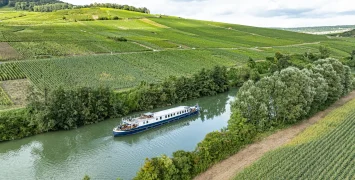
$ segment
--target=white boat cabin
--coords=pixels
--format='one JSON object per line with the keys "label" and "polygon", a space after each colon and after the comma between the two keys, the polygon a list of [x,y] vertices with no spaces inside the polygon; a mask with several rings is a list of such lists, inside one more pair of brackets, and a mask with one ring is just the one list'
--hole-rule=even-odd
{"label": "white boat cabin", "polygon": [[169,119],[186,114],[194,110],[191,107],[187,106],[180,106],[178,107],[169,109],[153,113],[146,113],[137,118],[130,119],[128,120],[124,120],[124,123],[135,127],[142,126],[160,121],[166,120]]}

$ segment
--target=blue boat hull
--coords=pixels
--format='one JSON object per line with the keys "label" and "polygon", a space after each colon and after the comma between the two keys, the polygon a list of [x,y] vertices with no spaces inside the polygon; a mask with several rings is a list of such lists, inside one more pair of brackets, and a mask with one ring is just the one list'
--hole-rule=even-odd
{"label": "blue boat hull", "polygon": [[160,121],[147,125],[135,128],[130,130],[117,132],[113,131],[113,133],[114,137],[123,136],[127,135],[134,134],[148,130],[162,125],[165,124],[176,121],[180,119],[182,119],[193,115],[198,114],[199,111],[196,111],[192,113],[185,114],[168,119],[161,121]]}

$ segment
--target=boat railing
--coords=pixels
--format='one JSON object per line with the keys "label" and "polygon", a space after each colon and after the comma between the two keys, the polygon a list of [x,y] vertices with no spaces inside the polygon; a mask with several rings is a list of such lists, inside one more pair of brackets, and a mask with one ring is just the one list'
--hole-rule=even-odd
{"label": "boat railing", "polygon": [[142,115],[135,115],[133,116],[122,118],[122,122],[132,121],[132,120],[140,117]]}

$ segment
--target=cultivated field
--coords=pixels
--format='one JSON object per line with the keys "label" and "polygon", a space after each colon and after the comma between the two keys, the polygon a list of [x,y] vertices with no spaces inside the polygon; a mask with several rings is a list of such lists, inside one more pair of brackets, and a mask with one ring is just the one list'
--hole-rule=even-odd
{"label": "cultivated field", "polygon": [[355,128],[355,100],[352,100],[343,106],[335,110],[313,126],[307,129],[295,138],[287,145],[277,150],[270,152],[254,164],[238,175],[235,179],[355,179],[355,131],[352,130]]}
{"label": "cultivated field", "polygon": [[3,89],[2,87],[2,83],[0,81],[0,110],[6,106],[14,105],[13,104],[13,103],[10,99],[9,97]]}
{"label": "cultivated field", "polygon": [[[229,67],[244,65],[250,58],[263,61],[267,57],[273,57],[276,51],[287,54],[310,52],[317,53],[320,45],[328,46],[331,51],[333,57],[339,58],[348,57],[353,48],[354,39],[311,35],[279,30],[205,21],[201,21],[168,16],[154,15],[107,8],[84,8],[71,10],[62,10],[47,13],[5,10],[0,12],[0,18],[2,25],[0,29],[0,81],[23,79],[26,78],[39,89],[62,86],[66,88],[81,86],[108,86],[115,89],[130,88],[138,85],[143,81],[150,83],[159,81],[170,76],[189,75],[203,68],[210,68],[216,65],[224,65]],[[104,17],[111,18],[115,17],[119,20],[97,20]]]}

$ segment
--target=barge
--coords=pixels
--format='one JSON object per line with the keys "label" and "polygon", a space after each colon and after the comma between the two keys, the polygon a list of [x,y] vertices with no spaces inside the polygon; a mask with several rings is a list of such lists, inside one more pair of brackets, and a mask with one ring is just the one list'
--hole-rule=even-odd
{"label": "barge", "polygon": [[192,107],[186,106],[181,106],[161,111],[153,113],[147,113],[143,114],[139,117],[122,120],[122,123],[113,129],[113,133],[114,137],[127,135],[134,134],[153,128],[160,126],[164,124],[179,120],[196,114],[200,111],[200,107],[197,105]]}

